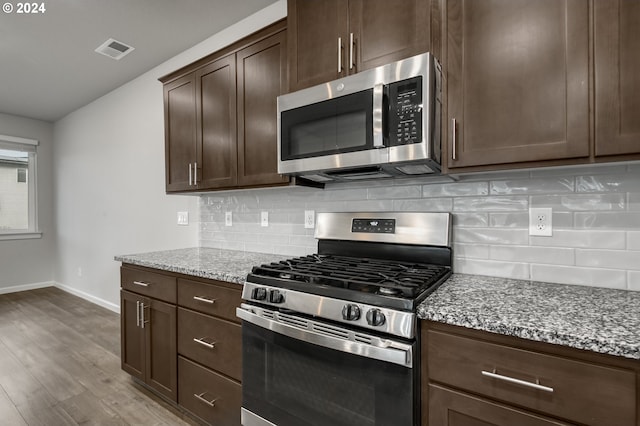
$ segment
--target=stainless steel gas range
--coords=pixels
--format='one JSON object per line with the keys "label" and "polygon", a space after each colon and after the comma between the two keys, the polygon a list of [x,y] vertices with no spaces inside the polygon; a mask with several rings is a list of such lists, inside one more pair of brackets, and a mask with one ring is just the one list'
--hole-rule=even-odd
{"label": "stainless steel gas range", "polygon": [[237,316],[243,320],[242,424],[246,426],[363,425],[413,426],[419,423],[419,338],[416,309],[423,300],[450,276],[452,262],[450,213],[319,213],[315,235],[318,240],[318,253],[254,267],[244,285],[242,297],[245,302],[237,310]]}

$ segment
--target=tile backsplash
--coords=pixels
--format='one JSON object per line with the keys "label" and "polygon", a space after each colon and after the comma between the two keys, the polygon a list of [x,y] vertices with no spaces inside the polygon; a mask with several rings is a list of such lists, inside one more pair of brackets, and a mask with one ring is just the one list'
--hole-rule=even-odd
{"label": "tile backsplash", "polygon": [[[454,272],[562,283],[625,289],[640,291],[640,163],[586,166],[484,174],[462,175],[453,183],[442,178],[415,180],[376,181],[345,185],[331,185],[323,190],[304,188],[277,188],[202,194],[199,201],[200,219],[199,242],[201,246],[297,256],[316,252],[316,243],[312,229],[304,229],[304,211],[422,211],[451,212],[453,216]],[[553,237],[528,236],[528,211],[529,207],[549,207],[553,209]],[[260,226],[261,211],[268,211],[269,227]],[[232,212],[232,226],[225,226],[225,212]]]}

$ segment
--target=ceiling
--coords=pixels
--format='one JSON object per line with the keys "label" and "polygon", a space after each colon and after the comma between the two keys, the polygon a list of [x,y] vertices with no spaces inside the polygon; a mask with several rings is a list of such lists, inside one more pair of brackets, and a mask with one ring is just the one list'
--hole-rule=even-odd
{"label": "ceiling", "polygon": [[[4,113],[48,121],[55,121],[98,98],[225,28],[277,1],[273,0],[54,0],[43,2],[46,10],[37,14],[18,14],[14,7],[13,13],[0,12],[0,113]],[[118,61],[93,51],[110,38],[135,47],[133,51]]]}

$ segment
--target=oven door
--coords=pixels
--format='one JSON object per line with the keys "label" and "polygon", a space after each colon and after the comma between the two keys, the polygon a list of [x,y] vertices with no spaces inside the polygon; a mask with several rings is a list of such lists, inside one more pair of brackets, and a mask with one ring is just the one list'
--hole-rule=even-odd
{"label": "oven door", "polygon": [[286,314],[244,304],[236,312],[243,319],[242,422],[243,426],[325,426],[382,426],[413,426],[418,418],[418,370],[415,358],[417,345],[373,336],[296,315]]}

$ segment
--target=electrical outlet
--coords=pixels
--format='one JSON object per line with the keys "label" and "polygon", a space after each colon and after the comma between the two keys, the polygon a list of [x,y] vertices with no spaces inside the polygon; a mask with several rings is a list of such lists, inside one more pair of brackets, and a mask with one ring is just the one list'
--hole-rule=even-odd
{"label": "electrical outlet", "polygon": [[529,235],[536,236],[552,236],[552,208],[529,208]]}
{"label": "electrical outlet", "polygon": [[311,210],[305,210],[304,225],[305,228],[312,229],[315,227],[315,211]]}
{"label": "electrical outlet", "polygon": [[226,213],[225,211],[225,226],[231,227],[232,225],[232,213],[231,211],[227,211]]}
{"label": "electrical outlet", "polygon": [[188,225],[189,223],[188,211],[184,211],[182,212],[177,212],[177,224],[180,225]]}
{"label": "electrical outlet", "polygon": [[264,227],[268,227],[268,211],[262,211],[261,214],[261,226]]}

